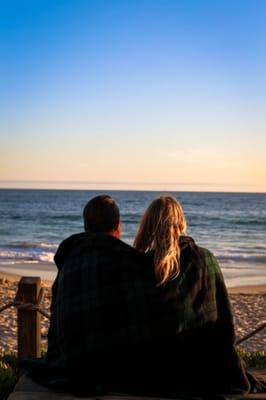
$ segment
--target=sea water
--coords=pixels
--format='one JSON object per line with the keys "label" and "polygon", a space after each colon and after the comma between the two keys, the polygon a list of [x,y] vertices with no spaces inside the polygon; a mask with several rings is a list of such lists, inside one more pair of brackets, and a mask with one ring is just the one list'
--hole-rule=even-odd
{"label": "sea water", "polygon": [[122,240],[132,245],[142,215],[145,210],[152,200],[158,196],[168,194],[175,196],[182,204],[188,225],[188,234],[193,237],[196,243],[211,250],[217,258],[221,267],[228,286],[262,284],[266,284],[266,194],[244,193],[181,192],[124,191],[60,190],[38,190],[0,189],[0,270],[16,273],[20,272],[24,264],[23,274],[39,275],[43,278],[54,279],[56,270],[53,260],[54,254],[60,242],[71,234],[83,231],[82,211],[86,203],[93,197],[100,194],[109,194],[114,198],[120,207],[122,226]]}

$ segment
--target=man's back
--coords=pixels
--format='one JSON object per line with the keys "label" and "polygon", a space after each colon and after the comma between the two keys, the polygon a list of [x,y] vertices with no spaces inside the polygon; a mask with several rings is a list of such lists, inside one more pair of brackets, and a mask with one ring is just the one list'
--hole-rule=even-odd
{"label": "man's back", "polygon": [[82,233],[70,237],[61,244],[55,256],[55,261],[59,270],[53,289],[52,313],[57,317],[53,320],[49,335],[48,359],[52,357],[52,351],[55,339],[59,348],[61,360],[68,365],[81,359],[86,355],[105,353],[111,350],[126,348],[144,341],[150,337],[147,322],[150,301],[148,299],[155,290],[156,283],[152,266],[147,259],[134,249],[123,242],[109,235]]}

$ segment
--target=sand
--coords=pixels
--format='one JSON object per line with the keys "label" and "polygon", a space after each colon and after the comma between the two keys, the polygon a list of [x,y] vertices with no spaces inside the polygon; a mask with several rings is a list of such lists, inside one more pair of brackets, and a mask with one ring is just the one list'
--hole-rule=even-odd
{"label": "sand", "polygon": [[[261,323],[266,321],[266,285],[254,285],[252,286],[245,286],[228,288],[234,317],[236,335],[238,339],[243,337],[258,327]],[[0,353],[7,351],[16,352],[17,348],[17,332],[16,309],[12,307],[0,313]],[[21,276],[0,271],[0,308],[4,305],[13,300],[15,296],[17,288],[17,284]],[[242,343],[239,347],[252,352],[266,350],[266,328],[253,337]],[[42,285],[44,289],[44,297],[42,307],[48,312],[51,300],[51,289],[52,281],[46,280],[42,280]],[[49,323],[48,319],[42,316],[41,321],[42,347],[46,350],[47,342],[47,335]]]}

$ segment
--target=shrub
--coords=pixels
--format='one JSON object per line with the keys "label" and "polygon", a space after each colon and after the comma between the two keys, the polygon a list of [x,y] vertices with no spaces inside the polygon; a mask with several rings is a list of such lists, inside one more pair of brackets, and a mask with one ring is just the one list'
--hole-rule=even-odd
{"label": "shrub", "polygon": [[18,379],[17,363],[17,359],[15,354],[10,353],[6,353],[8,354],[0,355],[0,400],[5,400],[12,391]]}
{"label": "shrub", "polygon": [[266,351],[254,352],[248,352],[240,348],[237,351],[240,356],[244,361],[249,368],[256,368],[261,369],[266,368]]}

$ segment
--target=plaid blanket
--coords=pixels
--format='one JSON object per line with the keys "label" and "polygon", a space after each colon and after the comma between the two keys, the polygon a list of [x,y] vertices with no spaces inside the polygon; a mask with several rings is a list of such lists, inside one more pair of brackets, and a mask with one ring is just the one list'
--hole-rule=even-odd
{"label": "plaid blanket", "polygon": [[[232,314],[229,299],[220,268],[213,254],[206,249],[198,247],[191,237],[182,237],[180,241],[181,250],[180,275],[163,286],[158,286],[154,273],[153,254],[143,255],[127,244],[109,235],[81,233],[72,236],[61,243],[54,258],[58,271],[52,290],[51,320],[48,338],[48,350],[45,362],[53,366],[62,366],[74,384],[76,389],[94,392],[98,386],[104,391],[111,390],[175,397],[181,393],[192,393],[205,395],[221,393],[242,393],[249,389],[248,381],[242,364],[235,350],[234,344],[235,338]],[[86,382],[86,388],[81,382]]]}

